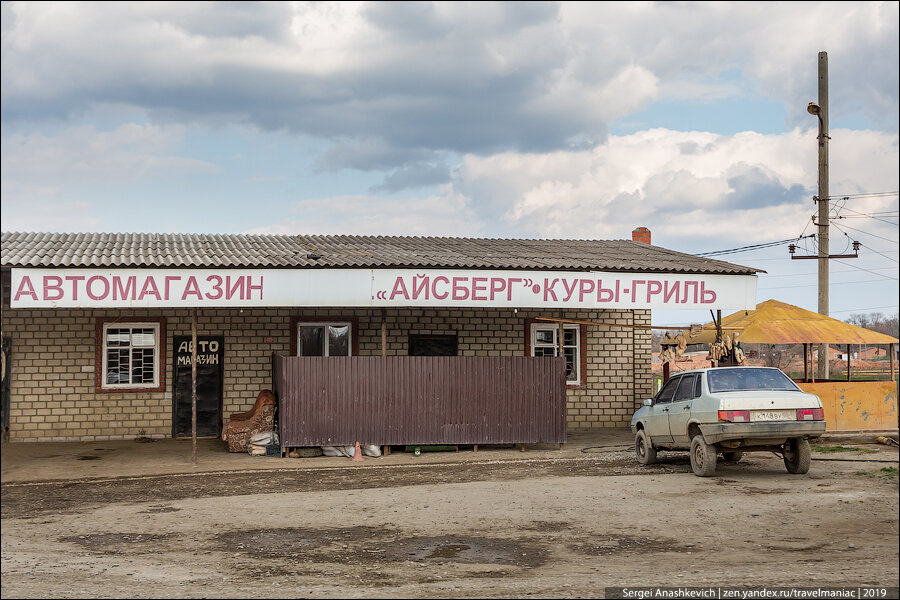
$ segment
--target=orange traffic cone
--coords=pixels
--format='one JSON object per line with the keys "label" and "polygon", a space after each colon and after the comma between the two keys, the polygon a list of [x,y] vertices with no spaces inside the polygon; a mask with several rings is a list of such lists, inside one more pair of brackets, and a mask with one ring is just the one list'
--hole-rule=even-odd
{"label": "orange traffic cone", "polygon": [[355,445],[354,454],[353,458],[351,459],[354,461],[363,461],[362,451],[361,450],[360,443],[357,441]]}

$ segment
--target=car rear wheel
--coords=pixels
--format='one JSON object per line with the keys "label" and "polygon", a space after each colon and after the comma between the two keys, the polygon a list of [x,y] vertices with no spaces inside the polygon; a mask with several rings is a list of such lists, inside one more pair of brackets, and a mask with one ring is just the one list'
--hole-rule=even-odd
{"label": "car rear wheel", "polygon": [[787,471],[793,474],[804,474],[809,471],[811,460],[811,452],[808,440],[804,439],[790,439],[784,446],[783,452],[784,462]]}
{"label": "car rear wheel", "polygon": [[742,451],[735,451],[733,452],[727,452],[723,453],[723,458],[725,461],[735,463],[741,460],[743,453]]}
{"label": "car rear wheel", "polygon": [[650,465],[655,463],[657,459],[657,453],[644,430],[639,430],[636,435],[635,442],[635,452],[638,462],[643,465]]}
{"label": "car rear wheel", "polygon": [[709,445],[700,433],[692,438],[691,443],[690,458],[692,469],[695,475],[702,477],[707,477],[714,474],[716,467],[717,454],[714,446]]}

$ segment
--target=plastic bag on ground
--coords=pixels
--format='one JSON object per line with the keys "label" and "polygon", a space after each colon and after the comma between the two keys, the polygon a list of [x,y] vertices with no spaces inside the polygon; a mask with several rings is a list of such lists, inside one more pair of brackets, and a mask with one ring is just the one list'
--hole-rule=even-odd
{"label": "plastic bag on ground", "polygon": [[264,432],[258,433],[252,436],[249,441],[249,444],[265,446],[271,444],[278,444],[278,434],[274,431],[270,431],[268,432]]}

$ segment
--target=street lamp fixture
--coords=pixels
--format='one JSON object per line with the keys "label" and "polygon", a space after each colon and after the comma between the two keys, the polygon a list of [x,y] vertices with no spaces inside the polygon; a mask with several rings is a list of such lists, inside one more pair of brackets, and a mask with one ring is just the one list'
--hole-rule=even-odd
{"label": "street lamp fixture", "polygon": [[817,103],[809,102],[807,109],[808,113],[817,117],[819,122],[819,133],[818,138],[820,147],[824,145],[826,137],[824,133],[824,122],[821,113],[821,108]]}

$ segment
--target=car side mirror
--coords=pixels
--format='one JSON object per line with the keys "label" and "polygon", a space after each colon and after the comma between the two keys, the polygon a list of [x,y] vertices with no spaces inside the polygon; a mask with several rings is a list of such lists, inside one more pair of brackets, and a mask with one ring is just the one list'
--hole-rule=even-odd
{"label": "car side mirror", "polygon": [[652,406],[653,402],[652,398],[648,398],[643,400],[643,406]]}

